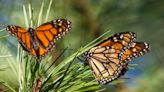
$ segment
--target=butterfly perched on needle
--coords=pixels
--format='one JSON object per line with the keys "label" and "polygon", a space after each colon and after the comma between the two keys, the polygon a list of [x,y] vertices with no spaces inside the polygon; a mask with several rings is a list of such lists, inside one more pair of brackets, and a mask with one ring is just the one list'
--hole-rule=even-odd
{"label": "butterfly perched on needle", "polygon": [[26,51],[33,56],[37,58],[37,61],[41,61],[42,58],[49,52],[50,52],[55,45],[57,40],[63,36],[70,31],[71,26],[71,22],[67,20],[63,19],[57,19],[43,24],[36,28],[37,29],[30,28],[27,30],[22,27],[15,25],[11,25],[7,26],[7,31],[12,35],[16,37],[23,48]]}
{"label": "butterfly perched on needle", "polygon": [[85,60],[83,61],[88,64],[92,71],[97,81],[101,84],[106,84],[114,80],[123,75],[124,75],[128,68],[128,64],[133,58],[138,57],[149,51],[149,46],[147,43],[139,42],[135,42],[136,36],[136,34],[132,32],[123,32],[114,35],[103,41],[92,48],[85,52],[82,56]]}

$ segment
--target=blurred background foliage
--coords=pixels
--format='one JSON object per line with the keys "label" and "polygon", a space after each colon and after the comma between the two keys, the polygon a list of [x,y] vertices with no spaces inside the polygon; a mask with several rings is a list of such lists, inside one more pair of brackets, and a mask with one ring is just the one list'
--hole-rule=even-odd
{"label": "blurred background foliage", "polygon": [[[53,0],[52,7],[50,12],[49,21],[54,19],[61,18],[66,18],[72,22],[72,29],[70,33],[62,39],[63,40],[58,41],[57,47],[52,53],[54,58],[62,48],[69,47],[70,50],[66,52],[68,54],[73,51],[85,45],[93,40],[102,34],[110,29],[112,30],[110,34],[115,33],[127,31],[134,31],[137,35],[137,41],[144,41],[150,43],[151,48],[151,52],[139,58],[135,59],[132,63],[139,64],[133,68],[136,69],[131,69],[121,78],[125,81],[123,82],[115,84],[117,85],[109,84],[102,87],[107,89],[103,92],[140,92],[138,91],[147,92],[158,92],[164,90],[163,86],[164,84],[164,71],[163,73],[164,68],[164,64],[163,60],[164,56],[164,38],[163,40],[164,32],[164,6],[163,8],[164,0]],[[8,67],[7,61],[14,62],[13,59],[17,59],[15,58],[17,51],[17,40],[10,36],[0,38],[0,79],[5,79],[13,84],[17,85],[15,76]],[[0,28],[3,29],[5,25],[14,24],[19,25],[25,27],[24,17],[23,12],[22,5],[27,3],[29,1],[17,0],[0,0]],[[32,0],[32,4],[34,9],[34,20],[37,20],[37,15],[39,11],[41,4],[42,0]],[[0,37],[8,35],[8,33],[4,31],[0,31]],[[10,58],[5,58],[5,55],[13,56]],[[48,0],[45,0],[45,5],[49,3]],[[7,68],[7,70],[3,71]]]}

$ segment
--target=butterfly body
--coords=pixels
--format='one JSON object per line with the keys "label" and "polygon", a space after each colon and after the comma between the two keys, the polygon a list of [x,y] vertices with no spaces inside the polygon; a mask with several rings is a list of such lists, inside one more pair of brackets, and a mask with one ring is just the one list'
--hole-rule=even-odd
{"label": "butterfly body", "polygon": [[106,84],[118,78],[126,73],[128,69],[128,63],[133,59],[142,55],[148,52],[149,50],[149,46],[147,43],[139,42],[135,42],[136,36],[136,34],[132,32],[123,32],[113,35],[113,36],[108,38],[95,46],[89,50],[85,52],[82,56],[85,60],[86,64],[88,64],[92,71],[97,81],[101,84]]}
{"label": "butterfly body", "polygon": [[26,51],[32,55],[32,56],[37,57],[38,60],[40,60],[49,52],[50,52],[55,45],[57,40],[63,36],[67,33],[68,33],[71,27],[71,25],[70,21],[63,19],[58,19],[47,23],[45,23],[36,28],[37,29],[30,28],[27,30],[19,26],[13,25],[11,25],[7,26],[7,31],[12,35],[16,37],[23,48]]}

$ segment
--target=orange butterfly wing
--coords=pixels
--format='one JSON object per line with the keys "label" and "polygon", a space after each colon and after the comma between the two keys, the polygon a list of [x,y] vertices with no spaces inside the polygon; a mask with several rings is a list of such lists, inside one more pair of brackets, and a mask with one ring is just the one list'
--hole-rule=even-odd
{"label": "orange butterfly wing", "polygon": [[131,62],[133,58],[136,58],[140,56],[145,54],[146,53],[150,50],[150,48],[149,44],[144,42],[145,43],[141,42],[134,42],[130,48],[125,50],[122,55],[122,60],[126,63],[130,62],[130,60]]}
{"label": "orange butterfly wing", "polygon": [[150,47],[148,43],[144,42],[134,42],[130,48],[125,50],[122,54],[121,56],[122,60],[123,61],[125,65],[123,66],[123,70],[121,72],[120,76],[125,74],[125,73],[128,69],[128,63],[133,60],[133,59],[143,55],[147,53],[150,49]]}
{"label": "orange butterfly wing", "polygon": [[110,47],[114,49],[121,50],[121,51],[128,48],[129,47],[130,47],[135,40],[136,38],[136,34],[132,32],[124,32],[116,34],[111,37],[110,37],[97,45],[98,46],[106,46]]}
{"label": "orange butterfly wing", "polygon": [[86,60],[86,61],[89,65],[95,76],[98,82],[102,84],[105,84],[109,82],[118,78],[119,74],[121,73],[122,67],[122,61],[120,59],[119,55],[122,51],[128,47],[130,47],[132,43],[135,39],[135,33],[129,32],[121,32],[123,33],[116,34],[100,43],[83,54],[83,56]]}
{"label": "orange butterfly wing", "polygon": [[38,47],[39,45],[39,56],[41,57],[43,56],[52,49],[55,45],[57,39],[62,37],[63,36],[67,33],[68,33],[71,27],[71,25],[70,21],[63,19],[59,19],[52,21],[48,23],[43,24],[35,29],[35,31]]}
{"label": "orange butterfly wing", "polygon": [[13,25],[9,25],[11,26],[7,26],[7,30],[11,35],[16,36],[19,42],[22,46],[25,51],[30,52],[32,51],[33,47],[31,46],[30,37],[28,31],[23,28],[19,26]]}
{"label": "orange butterfly wing", "polygon": [[14,25],[7,26],[7,31],[12,35],[16,36],[20,44],[22,45],[23,49],[31,54],[39,60],[41,60],[43,56],[45,56],[46,53],[53,49],[51,48],[54,47],[57,39],[62,37],[64,35],[70,30],[71,26],[71,22],[64,19],[58,19],[47,23],[45,23],[41,25],[34,30],[35,29],[29,28],[29,30],[28,31],[21,27]]}

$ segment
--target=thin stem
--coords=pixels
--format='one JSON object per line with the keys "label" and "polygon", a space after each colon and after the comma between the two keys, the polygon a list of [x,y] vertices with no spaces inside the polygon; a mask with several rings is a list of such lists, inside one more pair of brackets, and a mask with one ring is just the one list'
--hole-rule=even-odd
{"label": "thin stem", "polygon": [[110,30],[106,32],[91,42],[82,48],[84,48],[84,49],[88,47],[94,43],[101,38],[110,32],[112,30]]}
{"label": "thin stem", "polygon": [[68,47],[64,49],[60,54],[54,61],[47,69],[46,71],[48,71],[57,61],[64,53],[68,48]]}
{"label": "thin stem", "polygon": [[3,30],[2,28],[0,32],[2,32],[6,30],[6,28],[3,28]]}
{"label": "thin stem", "polygon": [[29,12],[30,22],[30,26],[28,27],[32,27],[33,25],[33,11],[31,3],[29,3]]}
{"label": "thin stem", "polygon": [[1,55],[0,58],[12,57],[11,56],[13,55]]}
{"label": "thin stem", "polygon": [[64,79],[64,78],[68,71],[70,67],[74,61],[78,53],[77,53],[72,61],[72,63],[71,61],[67,68],[64,74],[59,83],[56,87],[55,89],[58,90],[58,89],[60,86],[60,85]]}
{"label": "thin stem", "polygon": [[26,9],[25,5],[23,5],[23,11],[25,19],[25,24],[27,29],[29,26],[29,22],[28,21]]}
{"label": "thin stem", "polygon": [[16,92],[17,91],[12,88],[14,87],[12,87],[8,84],[4,82],[1,82],[0,80],[0,83],[4,85],[6,87],[12,92]]}
{"label": "thin stem", "polygon": [[53,0],[50,0],[47,11],[46,15],[45,22],[47,22],[49,14],[52,4]]}
{"label": "thin stem", "polygon": [[4,35],[6,36],[1,36],[0,39],[3,38],[10,36],[8,35]]}
{"label": "thin stem", "polygon": [[41,24],[42,20],[43,10],[44,6],[44,2],[42,2],[42,3],[39,14],[38,21],[37,27],[38,26]]}

